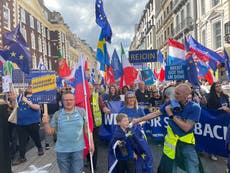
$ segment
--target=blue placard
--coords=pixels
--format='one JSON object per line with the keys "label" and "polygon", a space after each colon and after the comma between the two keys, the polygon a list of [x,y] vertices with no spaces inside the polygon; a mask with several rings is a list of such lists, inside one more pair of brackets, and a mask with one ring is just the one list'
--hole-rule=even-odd
{"label": "blue placard", "polygon": [[129,62],[132,63],[148,62],[157,62],[157,50],[136,50],[134,51],[129,51]]}
{"label": "blue placard", "polygon": [[187,80],[187,70],[185,65],[178,65],[176,66],[167,66],[165,67],[166,75],[165,79],[168,80]]}
{"label": "blue placard", "polygon": [[31,98],[30,98],[33,103],[56,103],[56,90],[50,90],[48,91],[44,91],[37,93],[33,94]]}

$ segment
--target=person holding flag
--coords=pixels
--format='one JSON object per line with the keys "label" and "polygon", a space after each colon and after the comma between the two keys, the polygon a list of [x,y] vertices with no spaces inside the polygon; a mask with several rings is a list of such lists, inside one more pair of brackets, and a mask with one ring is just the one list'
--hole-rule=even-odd
{"label": "person holding flag", "polygon": [[83,153],[85,146],[83,135],[85,133],[88,137],[87,133],[90,133],[89,136],[90,145],[89,145],[91,153],[95,152],[94,151],[94,143],[92,133],[88,129],[87,125],[88,121],[86,113],[84,109],[79,107],[75,107],[75,98],[74,94],[70,92],[67,92],[62,94],[62,101],[64,106],[65,107],[55,113],[49,123],[49,114],[48,116],[45,110],[43,116],[42,121],[44,125],[45,132],[49,135],[56,133],[57,135],[57,140],[56,144],[55,149],[57,153],[57,162],[61,173],[82,173],[83,167]]}

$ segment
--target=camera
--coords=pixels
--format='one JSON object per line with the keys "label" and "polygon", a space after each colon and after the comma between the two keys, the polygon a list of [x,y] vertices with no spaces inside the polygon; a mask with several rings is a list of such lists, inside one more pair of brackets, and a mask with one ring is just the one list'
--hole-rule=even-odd
{"label": "camera", "polygon": [[181,106],[176,100],[172,99],[171,102],[171,104],[173,112],[180,112],[182,110]]}
{"label": "camera", "polygon": [[125,144],[127,143],[125,141],[121,141],[121,143],[117,146],[119,146],[120,152],[122,156],[123,157],[124,157],[128,156],[128,152]]}

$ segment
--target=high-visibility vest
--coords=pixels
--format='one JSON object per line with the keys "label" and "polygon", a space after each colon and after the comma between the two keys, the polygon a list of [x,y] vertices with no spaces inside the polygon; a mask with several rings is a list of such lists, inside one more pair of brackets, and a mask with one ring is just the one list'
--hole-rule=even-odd
{"label": "high-visibility vest", "polygon": [[94,122],[96,127],[99,127],[102,123],[102,116],[101,111],[99,107],[99,101],[98,103],[99,97],[98,93],[93,92],[92,95],[92,101],[91,105],[92,103],[93,112]]}
{"label": "high-visibility vest", "polygon": [[176,151],[176,147],[178,139],[179,140],[185,143],[191,144],[195,144],[195,140],[194,133],[192,132],[181,137],[177,136],[179,135],[174,134],[174,133],[170,126],[168,124],[167,129],[167,133],[165,137],[164,147],[163,149],[163,153],[169,157],[169,158],[174,159],[175,159]]}

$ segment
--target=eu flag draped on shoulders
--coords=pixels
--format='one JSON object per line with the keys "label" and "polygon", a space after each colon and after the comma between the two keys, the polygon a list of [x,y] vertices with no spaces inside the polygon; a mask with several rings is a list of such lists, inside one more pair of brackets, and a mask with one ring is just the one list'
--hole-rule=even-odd
{"label": "eu flag draped on shoulders", "polygon": [[[150,147],[149,146],[142,128],[139,124],[137,124],[130,128],[126,134],[126,136],[129,140],[132,147],[137,156],[137,159],[135,163],[136,171],[138,173],[153,173],[153,158]],[[118,153],[117,145],[118,147],[117,139],[123,139],[123,134],[119,128],[117,127],[115,131],[112,139],[109,146],[108,161],[108,167],[109,173],[116,173],[116,165],[118,161],[117,159]]]}
{"label": "eu flag draped on shoulders", "polygon": [[6,60],[12,61],[12,62],[16,63],[21,70],[26,73],[29,74],[30,70],[31,58],[31,53],[27,44],[23,36],[20,31],[20,24],[18,24],[14,30],[8,33],[4,33],[3,36],[3,44],[4,48],[2,52],[1,50],[1,56]]}
{"label": "eu flag draped on shoulders", "polygon": [[96,0],[95,6],[96,18],[96,23],[102,28],[102,32],[106,41],[110,43],[111,43],[112,33],[112,32],[111,28],[104,11],[103,4],[103,0]]}
{"label": "eu flag draped on shoulders", "polygon": [[58,50],[58,62],[59,60],[58,64],[59,62],[58,71],[58,75],[61,77],[65,77],[70,75],[71,73],[71,71],[69,67],[66,62],[66,61],[63,57],[60,50]]}
{"label": "eu flag draped on shoulders", "polygon": [[199,87],[198,73],[197,70],[195,63],[192,56],[192,52],[190,50],[190,46],[188,42],[187,43],[186,35],[184,38],[184,43],[186,51],[185,58],[186,59],[187,73],[188,80],[193,86],[198,87]]}
{"label": "eu flag draped on shoulders", "polygon": [[96,59],[100,64],[100,69],[101,71],[105,71],[106,68],[105,67],[110,65],[109,59],[108,55],[106,42],[104,36],[103,32],[101,30],[101,32],[98,43],[96,54]]}

